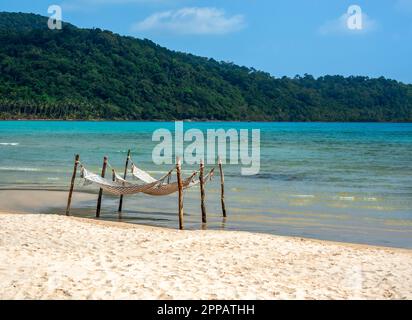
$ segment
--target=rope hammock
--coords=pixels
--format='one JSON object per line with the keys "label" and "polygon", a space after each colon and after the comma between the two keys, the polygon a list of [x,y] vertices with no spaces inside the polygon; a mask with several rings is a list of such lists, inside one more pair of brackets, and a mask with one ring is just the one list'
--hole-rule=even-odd
{"label": "rope hammock", "polygon": [[[152,177],[149,173],[139,168],[132,162],[131,172],[133,176],[133,177],[146,183],[151,183],[157,181],[156,179]],[[206,182],[211,180],[214,174],[214,168],[212,168],[209,172],[204,178],[204,182],[206,183]],[[197,180],[193,181],[190,186],[193,186],[201,182],[198,178]],[[116,174],[116,179],[120,178],[119,180],[126,182],[126,181]],[[195,171],[198,172],[200,171]]]}
{"label": "rope hammock", "polygon": [[131,172],[134,177],[146,183],[150,183],[156,181],[156,179],[152,177],[149,173],[141,169],[140,169],[132,162]]}
{"label": "rope hammock", "polygon": [[157,184],[161,184],[163,180],[167,177],[167,175],[163,178],[162,178],[157,181],[147,184],[140,185],[138,184],[134,184],[127,182],[112,181],[104,178],[96,174],[89,171],[82,166],[81,169],[81,177],[85,180],[87,184],[96,184],[102,189],[112,194],[119,195],[127,195],[139,193],[149,189],[153,187]]}
{"label": "rope hammock", "polygon": [[[178,191],[178,185],[177,181],[172,183],[164,183],[158,184],[147,190],[143,191],[142,192],[146,194],[154,196],[158,196],[167,195]],[[194,172],[191,176],[183,180],[183,189],[187,189],[192,187],[200,183],[200,179],[194,179],[198,172]],[[212,169],[203,179],[204,182],[210,181],[213,175],[214,169]]]}
{"label": "rope hammock", "polygon": [[[132,172],[135,177],[146,183],[142,184],[136,184],[125,180],[112,169],[114,174],[114,181],[102,177],[89,171],[81,164],[81,177],[85,180],[86,184],[96,184],[102,189],[114,195],[128,195],[132,194],[143,193],[154,196],[162,196],[171,194],[178,191],[179,187],[177,182],[167,183],[164,180],[169,179],[174,169],[170,170],[166,175],[157,180],[148,173],[133,164],[132,167]],[[183,189],[190,188],[200,183],[200,179],[195,179],[197,172],[195,171],[192,175],[187,178],[183,179],[182,183]],[[214,168],[209,171],[209,172],[203,179],[205,183],[211,180],[214,173]]]}
{"label": "rope hammock", "polygon": [[[94,184],[100,187],[96,211],[96,217],[100,217],[102,195],[103,189],[109,193],[120,196],[119,207],[118,211],[120,216],[122,208],[123,195],[128,195],[142,193],[154,196],[161,196],[170,194],[178,191],[179,195],[178,200],[178,205],[179,229],[183,229],[183,189],[187,189],[200,184],[202,217],[202,223],[206,223],[206,212],[204,204],[204,184],[211,180],[214,173],[214,167],[203,177],[204,165],[201,161],[199,171],[194,171],[188,178],[181,179],[181,167],[179,158],[178,157],[176,167],[171,170],[165,175],[159,179],[156,179],[147,172],[139,168],[132,162],[131,172],[134,177],[143,182],[142,184],[126,181],[127,169],[129,168],[130,154],[129,149],[123,176],[119,176],[116,172],[111,166],[106,155],[104,158],[101,176],[86,169],[80,161],[80,156],[76,153],[67,203],[66,211],[66,215],[70,215],[70,210],[75,181],[77,174],[78,167],[80,164],[81,176],[84,180],[84,184]],[[224,178],[222,166],[222,162],[218,159],[221,187],[221,201],[223,217],[226,217],[226,212],[224,200]],[[113,176],[111,180],[104,178],[107,166],[112,168]],[[171,175],[175,169],[178,182],[170,182]],[[198,172],[202,179],[196,177]]]}

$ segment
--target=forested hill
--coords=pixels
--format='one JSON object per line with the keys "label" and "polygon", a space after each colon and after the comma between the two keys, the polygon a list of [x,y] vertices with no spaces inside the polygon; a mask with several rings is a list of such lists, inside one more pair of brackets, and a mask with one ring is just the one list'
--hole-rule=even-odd
{"label": "forested hill", "polygon": [[48,30],[46,18],[38,15],[18,13],[0,13],[0,119],[38,119],[42,118],[65,119],[97,119],[162,120],[185,119],[300,121],[412,121],[412,85],[406,85],[396,81],[382,78],[327,76],[316,79],[309,75],[292,78],[274,78],[267,73],[248,68],[169,50],[149,41],[122,36],[98,29],[81,29],[65,23],[62,30]]}

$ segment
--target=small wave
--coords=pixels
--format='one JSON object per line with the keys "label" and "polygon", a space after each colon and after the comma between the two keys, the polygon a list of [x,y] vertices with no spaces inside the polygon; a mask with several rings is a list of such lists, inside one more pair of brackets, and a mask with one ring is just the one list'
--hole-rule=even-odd
{"label": "small wave", "polygon": [[302,194],[303,195],[298,194],[300,195],[291,195],[291,197],[298,198],[313,198],[316,196],[312,195],[308,195]]}
{"label": "small wave", "polygon": [[16,146],[20,144],[16,142],[15,142],[0,142],[0,145],[7,146]]}
{"label": "small wave", "polygon": [[340,195],[339,200],[348,201],[354,201],[355,199],[355,197],[351,196],[341,196]]}
{"label": "small wave", "polygon": [[41,170],[37,168],[21,167],[0,167],[0,171],[14,171],[31,172],[39,171]]}
{"label": "small wave", "polygon": [[373,197],[365,197],[364,200],[367,201],[377,201],[377,198]]}
{"label": "small wave", "polygon": [[285,174],[279,173],[275,174],[271,173],[259,173],[259,174],[251,176],[244,176],[247,177],[261,179],[275,180],[278,181],[301,181],[305,179],[305,177],[303,175],[299,174],[294,174],[296,175],[290,174]]}
{"label": "small wave", "polygon": [[54,180],[52,181],[56,180],[59,180],[61,178],[55,177],[47,177],[47,180]]}

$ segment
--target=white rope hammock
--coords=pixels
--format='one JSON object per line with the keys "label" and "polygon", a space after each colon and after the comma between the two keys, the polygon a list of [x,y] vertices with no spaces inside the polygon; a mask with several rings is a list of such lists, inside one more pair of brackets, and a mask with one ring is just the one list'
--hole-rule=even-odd
{"label": "white rope hammock", "polygon": [[[132,162],[131,172],[134,178],[135,178],[142,181],[142,182],[149,183],[157,181],[156,179],[152,177],[149,173],[139,168]],[[214,174],[214,168],[212,168],[209,172],[204,178],[204,182],[210,181],[212,177]],[[192,183],[192,185],[196,185],[201,181],[197,180]],[[121,181],[127,181],[118,176],[116,173],[116,178],[120,178]]]}
{"label": "white rope hammock", "polygon": [[[81,175],[87,184],[96,184],[102,189],[114,195],[128,195],[132,194],[143,193],[154,196],[162,196],[171,194],[178,191],[179,187],[177,182],[167,183],[165,182],[166,178],[170,178],[171,174],[175,169],[170,170],[166,175],[157,180],[145,171],[132,164],[132,174],[137,178],[143,181],[145,184],[136,184],[125,180],[113,170],[114,174],[114,181],[102,177],[89,171],[82,165],[81,168]],[[192,175],[187,178],[183,179],[182,184],[183,189],[190,188],[200,183],[200,179],[195,179],[197,172],[195,171]],[[214,168],[209,171],[209,172],[203,179],[204,182],[210,181],[214,173]]]}
{"label": "white rope hammock", "polygon": [[152,177],[149,173],[143,170],[138,168],[134,163],[132,163],[131,172],[134,177],[146,183],[150,183],[156,181],[156,179]]}
{"label": "white rope hammock", "polygon": [[119,195],[135,194],[141,192],[145,191],[157,185],[162,183],[167,176],[167,175],[163,178],[154,182],[147,184],[140,185],[138,184],[133,184],[125,181],[120,183],[119,180],[112,181],[104,178],[96,174],[89,171],[82,166],[81,169],[81,175],[84,180],[88,183],[97,185],[104,190],[112,194]]}

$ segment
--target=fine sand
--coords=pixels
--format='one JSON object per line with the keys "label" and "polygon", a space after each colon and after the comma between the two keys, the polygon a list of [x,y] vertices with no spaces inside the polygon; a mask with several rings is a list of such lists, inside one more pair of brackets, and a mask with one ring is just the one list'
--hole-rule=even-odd
{"label": "fine sand", "polygon": [[0,298],[7,299],[263,299],[412,299],[412,250],[408,250],[346,244],[314,240],[233,231],[182,231],[112,222],[99,221],[56,215],[2,213],[0,217]]}

